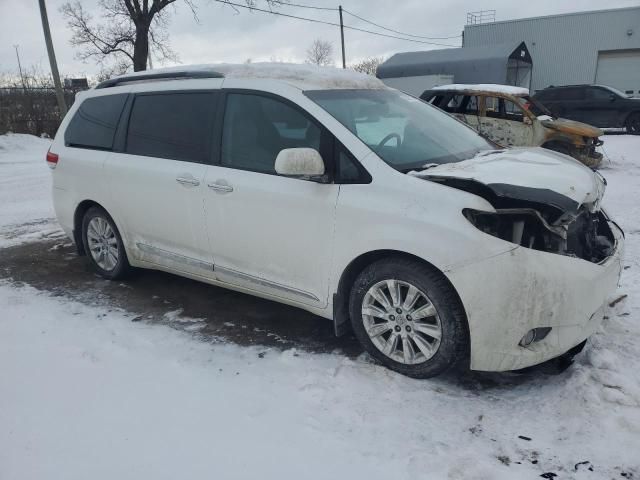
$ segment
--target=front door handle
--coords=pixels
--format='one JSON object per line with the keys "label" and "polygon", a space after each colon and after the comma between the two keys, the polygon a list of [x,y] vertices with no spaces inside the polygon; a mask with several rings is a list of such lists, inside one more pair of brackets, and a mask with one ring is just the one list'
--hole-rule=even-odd
{"label": "front door handle", "polygon": [[222,181],[218,181],[213,183],[208,183],[208,187],[213,190],[220,193],[228,193],[233,192],[233,188],[232,186],[225,183],[222,183]]}
{"label": "front door handle", "polygon": [[199,186],[200,185],[200,181],[193,177],[186,177],[180,176],[176,178],[177,182],[183,185],[195,186]]}

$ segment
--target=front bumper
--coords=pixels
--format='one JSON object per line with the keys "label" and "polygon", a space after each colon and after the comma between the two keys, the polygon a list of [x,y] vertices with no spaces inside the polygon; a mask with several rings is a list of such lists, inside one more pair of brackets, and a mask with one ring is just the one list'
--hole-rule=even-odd
{"label": "front bumper", "polygon": [[582,163],[591,168],[597,168],[601,165],[603,158],[603,154],[594,150],[594,147],[591,147],[591,149],[586,151],[581,151],[576,154],[576,158]]}
{"label": "front bumper", "polygon": [[[500,371],[514,370],[541,363],[561,355],[580,343],[596,331],[604,316],[607,300],[616,290],[621,272],[624,245],[623,232],[611,221],[610,226],[616,240],[615,252],[599,264],[576,258],[519,247],[483,261],[459,267],[446,273],[455,287],[463,303],[468,317],[471,343],[471,370]],[[519,341],[529,330],[540,327],[553,327],[547,337],[526,347],[518,346]]]}

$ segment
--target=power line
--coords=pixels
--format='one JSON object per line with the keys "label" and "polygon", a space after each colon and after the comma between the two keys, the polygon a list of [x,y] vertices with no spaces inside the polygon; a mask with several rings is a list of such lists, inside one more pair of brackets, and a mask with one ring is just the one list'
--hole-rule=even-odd
{"label": "power line", "polygon": [[[218,3],[229,5],[238,8],[242,8],[254,11],[306,21],[314,23],[323,24],[337,27],[341,26],[337,23],[331,22],[288,14],[260,8],[254,6],[244,5],[225,0],[212,0]],[[456,45],[438,43],[402,37],[386,34],[351,26],[344,25],[344,28],[383,37],[397,39],[416,43],[447,47],[456,47]]]}
{"label": "power line", "polygon": [[317,10],[332,11],[338,11],[338,9],[334,7],[323,7],[311,5],[298,4],[294,3],[286,2],[288,3],[282,3],[278,5],[285,6],[290,6],[304,8]]}
{"label": "power line", "polygon": [[[429,40],[442,40],[453,39],[462,37],[462,35],[460,34],[442,37],[433,37],[411,34],[392,29],[381,25],[360,16],[343,8],[342,11],[362,21],[387,31],[401,35],[406,37],[410,37]],[[337,11],[340,9],[329,7],[322,7],[313,5],[292,3],[290,1],[285,3],[278,4],[285,7],[289,6],[310,9],[328,11]]]}
{"label": "power line", "polygon": [[408,37],[420,38],[424,39],[433,40],[445,40],[450,39],[459,38],[463,35],[460,34],[452,36],[442,37],[432,37],[410,34],[391,29],[378,24],[366,19],[343,8],[342,11],[360,20],[375,26],[384,30],[388,31]]}

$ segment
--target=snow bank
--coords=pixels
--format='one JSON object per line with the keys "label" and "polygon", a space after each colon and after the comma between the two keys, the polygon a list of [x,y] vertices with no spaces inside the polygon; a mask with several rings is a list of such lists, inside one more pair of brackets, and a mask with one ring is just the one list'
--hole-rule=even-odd
{"label": "snow bank", "polygon": [[0,135],[0,247],[18,243],[27,239],[34,239],[57,234],[59,230],[53,219],[54,215],[51,197],[51,173],[45,161],[46,152],[50,145],[51,140],[23,134]]}
{"label": "snow bank", "polygon": [[529,95],[529,90],[525,88],[506,85],[492,84],[452,84],[448,85],[443,85],[434,87],[430,90],[444,90],[461,91],[484,92],[508,94],[516,96]]}
{"label": "snow bank", "polygon": [[386,88],[382,82],[373,76],[360,73],[351,70],[305,64],[257,62],[246,64],[206,64],[170,67],[126,74],[122,77],[134,77],[140,75],[146,75],[150,73],[165,73],[189,71],[209,71],[223,74],[226,78],[265,79],[282,80],[296,85],[303,89],[336,89],[343,88],[376,89]]}

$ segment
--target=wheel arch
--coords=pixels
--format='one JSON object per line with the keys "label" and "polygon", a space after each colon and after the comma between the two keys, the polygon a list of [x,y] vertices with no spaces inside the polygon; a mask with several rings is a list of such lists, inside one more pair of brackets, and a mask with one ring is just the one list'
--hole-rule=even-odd
{"label": "wheel arch", "polygon": [[391,257],[396,257],[416,261],[420,263],[427,268],[439,274],[444,279],[455,294],[465,315],[466,322],[467,335],[469,335],[469,328],[466,310],[458,292],[445,273],[434,265],[423,258],[406,252],[390,249],[382,249],[380,250],[375,250],[364,253],[353,259],[342,272],[337,287],[336,291],[333,296],[333,314],[334,328],[336,336],[343,336],[350,328],[349,308],[348,305],[351,288],[357,277],[366,267],[377,261]]}
{"label": "wheel arch", "polygon": [[[73,239],[75,243],[77,252],[81,256],[86,255],[82,234],[82,225],[83,219],[86,213],[90,208],[95,207],[99,208],[105,211],[114,222],[115,223],[121,237],[122,237],[122,231],[118,224],[108,210],[103,205],[96,201],[89,199],[85,199],[79,203],[76,207],[73,218]],[[123,238],[123,244],[124,242],[124,236]]]}
{"label": "wheel arch", "polygon": [[628,125],[629,121],[633,116],[640,115],[640,110],[633,110],[629,112],[624,119],[623,125],[621,125],[625,128],[628,128]]}

